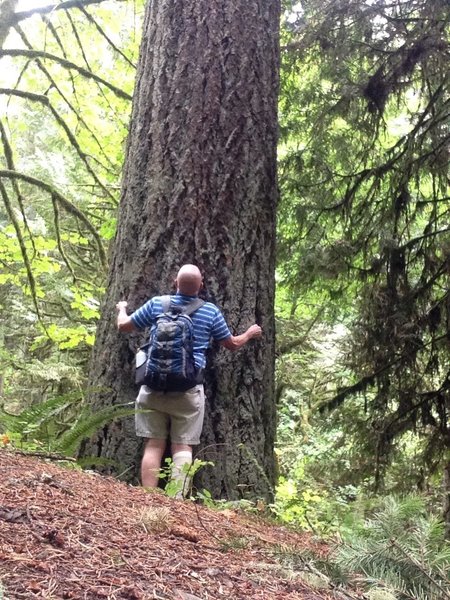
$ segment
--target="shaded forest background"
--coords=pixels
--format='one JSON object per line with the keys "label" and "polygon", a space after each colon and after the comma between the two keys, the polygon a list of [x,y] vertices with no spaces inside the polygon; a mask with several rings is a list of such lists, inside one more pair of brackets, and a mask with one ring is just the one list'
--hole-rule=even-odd
{"label": "shaded forest background", "polygon": [[[283,2],[281,87],[279,105],[279,187],[277,278],[277,381],[279,482],[274,510],[283,520],[324,533],[352,527],[384,496],[420,494],[422,514],[443,515],[450,536],[450,289],[449,102],[449,9],[446,0],[338,1]],[[0,4],[0,199],[0,384],[3,445],[74,454],[81,439],[114,416],[111,411],[93,415],[84,399],[86,373],[103,294],[110,239],[114,238],[121,176],[143,15],[143,2],[87,0],[32,8],[4,0]]]}

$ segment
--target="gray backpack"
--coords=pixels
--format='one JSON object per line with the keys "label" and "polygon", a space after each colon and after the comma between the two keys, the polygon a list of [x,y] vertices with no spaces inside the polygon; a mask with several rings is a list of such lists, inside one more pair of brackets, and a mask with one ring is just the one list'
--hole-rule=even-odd
{"label": "gray backpack", "polygon": [[136,383],[140,385],[146,385],[154,390],[167,392],[174,391],[185,391],[195,386],[198,382],[198,374],[195,365],[193,350],[194,336],[194,329],[191,315],[205,303],[202,299],[196,298],[184,307],[171,304],[171,296],[162,296],[163,312],[157,315],[155,322],[151,328],[149,342],[140,349],[136,357]]}

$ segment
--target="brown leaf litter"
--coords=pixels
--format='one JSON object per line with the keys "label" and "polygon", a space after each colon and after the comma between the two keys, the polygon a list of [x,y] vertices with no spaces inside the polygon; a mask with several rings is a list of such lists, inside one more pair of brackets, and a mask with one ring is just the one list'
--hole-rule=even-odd
{"label": "brown leaf litter", "polygon": [[287,572],[277,560],[274,549],[288,546],[291,551],[314,547],[320,552],[321,546],[307,533],[299,533],[233,510],[217,511],[190,502],[171,499],[157,492],[150,493],[111,478],[64,467],[28,456],[22,456],[3,450],[0,454],[0,473],[2,484],[0,495],[0,598],[11,600],[42,598],[49,600],[78,599],[143,600],[325,600],[334,597],[331,590],[312,590],[296,572]]}

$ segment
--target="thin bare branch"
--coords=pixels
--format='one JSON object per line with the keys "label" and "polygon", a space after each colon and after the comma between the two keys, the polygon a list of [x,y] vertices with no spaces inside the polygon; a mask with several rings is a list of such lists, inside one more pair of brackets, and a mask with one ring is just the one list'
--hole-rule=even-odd
{"label": "thin bare branch", "polygon": [[60,229],[59,208],[57,200],[53,194],[51,196],[54,212],[54,221],[56,237],[58,247],[60,254],[68,269],[71,274],[74,281],[76,281],[76,276],[71,264],[66,255],[63,246],[61,236]]}
{"label": "thin bare branch", "polygon": [[41,58],[46,60],[50,60],[59,64],[65,68],[75,70],[86,78],[92,79],[100,83],[114,92],[117,96],[127,100],[132,100],[132,96],[119,88],[90,71],[73,63],[70,61],[47,52],[34,50],[18,49],[7,49],[5,50],[0,50],[0,57],[5,56],[9,56],[14,57],[19,56],[34,59]]}
{"label": "thin bare branch", "polygon": [[[38,7],[24,11],[15,12],[10,16],[10,20],[7,24],[10,28],[23,20],[31,17],[37,14],[48,14],[60,10],[68,10],[74,8],[81,8],[84,6],[100,4],[106,0],[67,0],[58,4],[54,4]],[[128,1],[126,0],[114,0],[118,2]]]}
{"label": "thin bare branch", "polygon": [[[75,23],[70,12],[69,11],[66,15],[68,21],[69,21],[72,31],[77,43],[78,47],[86,65],[88,70],[92,71],[87,55],[86,55],[84,46],[80,37]],[[117,113],[107,97],[104,92],[103,88],[96,81],[96,84],[110,111],[115,114],[117,119]]]}
{"label": "thin bare branch", "polygon": [[85,15],[88,20],[94,25],[99,32],[106,40],[110,46],[114,49],[116,53],[123,57],[126,62],[136,70],[136,65],[117,47],[106,33],[100,26],[94,18],[88,13],[84,7],[80,7],[81,12]]}

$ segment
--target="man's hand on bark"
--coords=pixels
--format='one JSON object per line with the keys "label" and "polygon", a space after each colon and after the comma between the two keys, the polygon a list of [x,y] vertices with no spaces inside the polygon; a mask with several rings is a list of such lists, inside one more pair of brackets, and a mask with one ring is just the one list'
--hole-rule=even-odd
{"label": "man's hand on bark", "polygon": [[125,309],[128,305],[127,301],[119,301],[116,305],[116,309],[120,311],[121,309]]}
{"label": "man's hand on bark", "polygon": [[256,324],[255,324],[250,327],[247,331],[248,334],[250,339],[262,337],[262,330],[260,326]]}

